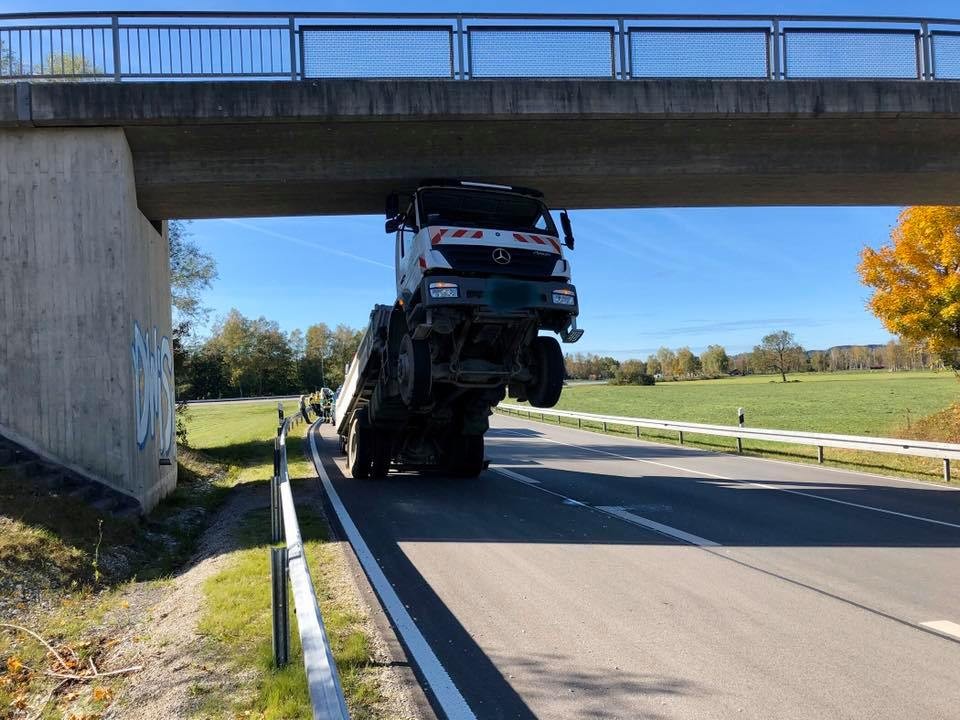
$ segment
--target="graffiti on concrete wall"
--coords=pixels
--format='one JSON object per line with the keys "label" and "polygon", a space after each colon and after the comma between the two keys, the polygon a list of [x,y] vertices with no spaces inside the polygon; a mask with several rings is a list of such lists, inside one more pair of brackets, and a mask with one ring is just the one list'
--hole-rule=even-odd
{"label": "graffiti on concrete wall", "polygon": [[167,336],[160,337],[158,329],[154,327],[152,332],[143,332],[135,321],[132,348],[132,356],[134,380],[134,395],[137,444],[142,451],[149,439],[157,438],[160,458],[169,458],[173,447],[175,432],[175,401],[173,377],[173,356],[171,343]]}

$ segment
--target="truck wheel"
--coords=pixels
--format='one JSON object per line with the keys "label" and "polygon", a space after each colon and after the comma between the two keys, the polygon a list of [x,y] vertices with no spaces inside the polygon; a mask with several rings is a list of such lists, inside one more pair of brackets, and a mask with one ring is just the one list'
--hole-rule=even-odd
{"label": "truck wheel", "polygon": [[430,396],[432,371],[429,346],[425,340],[414,340],[409,334],[405,334],[401,341],[398,361],[400,394],[403,401],[408,407],[417,407],[426,403]]}
{"label": "truck wheel", "polygon": [[460,478],[476,478],[484,470],[484,457],[485,451],[483,435],[467,435],[455,438],[452,443],[451,464],[450,471],[453,476]]}
{"label": "truck wheel", "polygon": [[391,456],[392,443],[389,433],[385,432],[376,432],[374,438],[375,440],[372,455],[370,477],[374,479],[381,479],[386,477],[388,472]]}
{"label": "truck wheel", "polygon": [[526,391],[527,397],[531,405],[535,407],[546,408],[552,407],[558,402],[562,389],[565,372],[563,353],[559,344],[555,338],[546,336],[538,336],[533,341],[530,352],[533,380],[527,384]]}
{"label": "truck wheel", "polygon": [[370,476],[372,456],[372,431],[367,422],[365,408],[357,413],[351,424],[349,437],[347,443],[347,465],[352,477],[356,479],[364,479]]}

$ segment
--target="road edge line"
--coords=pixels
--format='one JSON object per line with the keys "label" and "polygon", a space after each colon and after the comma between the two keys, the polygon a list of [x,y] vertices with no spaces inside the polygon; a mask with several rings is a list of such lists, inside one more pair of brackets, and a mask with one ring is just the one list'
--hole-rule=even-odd
{"label": "road edge line", "polygon": [[477,720],[475,715],[419,629],[383,572],[338,495],[322,462],[316,440],[316,422],[310,427],[309,440],[312,460],[329,501],[356,556],[387,613],[419,668],[432,694],[449,720]]}

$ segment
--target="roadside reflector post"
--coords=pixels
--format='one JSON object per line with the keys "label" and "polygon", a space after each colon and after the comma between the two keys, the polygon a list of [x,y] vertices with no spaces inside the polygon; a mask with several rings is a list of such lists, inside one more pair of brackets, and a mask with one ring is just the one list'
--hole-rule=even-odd
{"label": "roadside reflector post", "polygon": [[282,425],[284,418],[284,413],[282,401],[278,401],[277,405],[278,411],[278,422]]}
{"label": "roadside reflector post", "polygon": [[602,425],[602,429],[604,433],[606,433],[608,428],[606,422],[603,422]]}
{"label": "roadside reflector post", "polygon": [[678,435],[680,445],[684,444],[684,440],[683,431],[678,431]]}
{"label": "roadside reflector post", "polygon": [[[738,419],[738,425],[741,429],[744,427],[745,417],[744,408],[740,407],[737,411]],[[743,450],[742,445],[742,438],[738,436],[736,439],[737,443],[737,452],[741,454]]]}
{"label": "roadside reflector post", "polygon": [[951,479],[951,462],[949,458],[943,458],[943,472],[944,482],[950,483]]}
{"label": "roadside reflector post", "polygon": [[271,481],[270,491],[271,511],[271,540],[275,543],[281,541],[281,532],[280,521],[281,515],[279,491],[280,454],[279,443],[279,436],[274,440],[274,471]]}
{"label": "roadside reflector post", "polygon": [[271,596],[272,619],[272,640],[274,660],[276,667],[281,668],[287,666],[289,659],[289,613],[287,593],[287,571],[288,553],[286,547],[270,547],[272,598]]}
{"label": "roadside reflector post", "polygon": [[639,425],[637,426],[636,427],[636,437],[639,439],[641,436],[641,429]]}
{"label": "roadside reflector post", "polygon": [[824,450],[823,446],[817,446],[817,459],[819,464],[823,464],[824,460]]}
{"label": "roadside reflector post", "polygon": [[582,422],[581,418],[578,417],[577,420],[577,425],[578,429],[582,429]]}

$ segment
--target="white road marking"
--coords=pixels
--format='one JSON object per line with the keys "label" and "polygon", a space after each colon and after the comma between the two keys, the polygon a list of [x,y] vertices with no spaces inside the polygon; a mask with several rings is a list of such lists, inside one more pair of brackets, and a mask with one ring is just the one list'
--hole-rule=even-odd
{"label": "white road marking", "polygon": [[386,611],[400,634],[447,718],[451,720],[477,720],[475,715],[424,637],[381,569],[338,495],[322,463],[316,442],[315,422],[309,434],[313,461],[324,488],[358,559],[380,598]]}
{"label": "white road marking", "polygon": [[789,494],[801,496],[828,502],[937,525],[960,529],[960,524],[935,519],[852,502],[801,491],[779,487],[765,483],[735,478],[642,458],[634,457],[565,442],[544,437],[537,437],[537,441],[549,442],[586,451],[618,458],[672,469],[699,477],[706,477],[744,484]]}
{"label": "white road marking", "polygon": [[495,467],[495,471],[500,473],[520,482],[539,485],[541,481],[533,479],[515,472],[503,467]]}
{"label": "white road marking", "polygon": [[618,506],[596,506],[597,509],[636,525],[641,526],[683,541],[693,545],[708,547],[719,547],[721,544],[634,514]]}
{"label": "white road marking", "polygon": [[957,638],[960,638],[960,624],[944,620],[938,621],[921,622],[920,625]]}
{"label": "white road marking", "polygon": [[500,467],[490,466],[491,470],[511,479],[528,485],[538,490],[561,498],[564,504],[582,507],[640,526],[658,533],[693,545],[705,547],[719,547],[720,544],[663,524],[636,515],[616,506],[593,506],[540,486],[540,482],[519,473]]}

